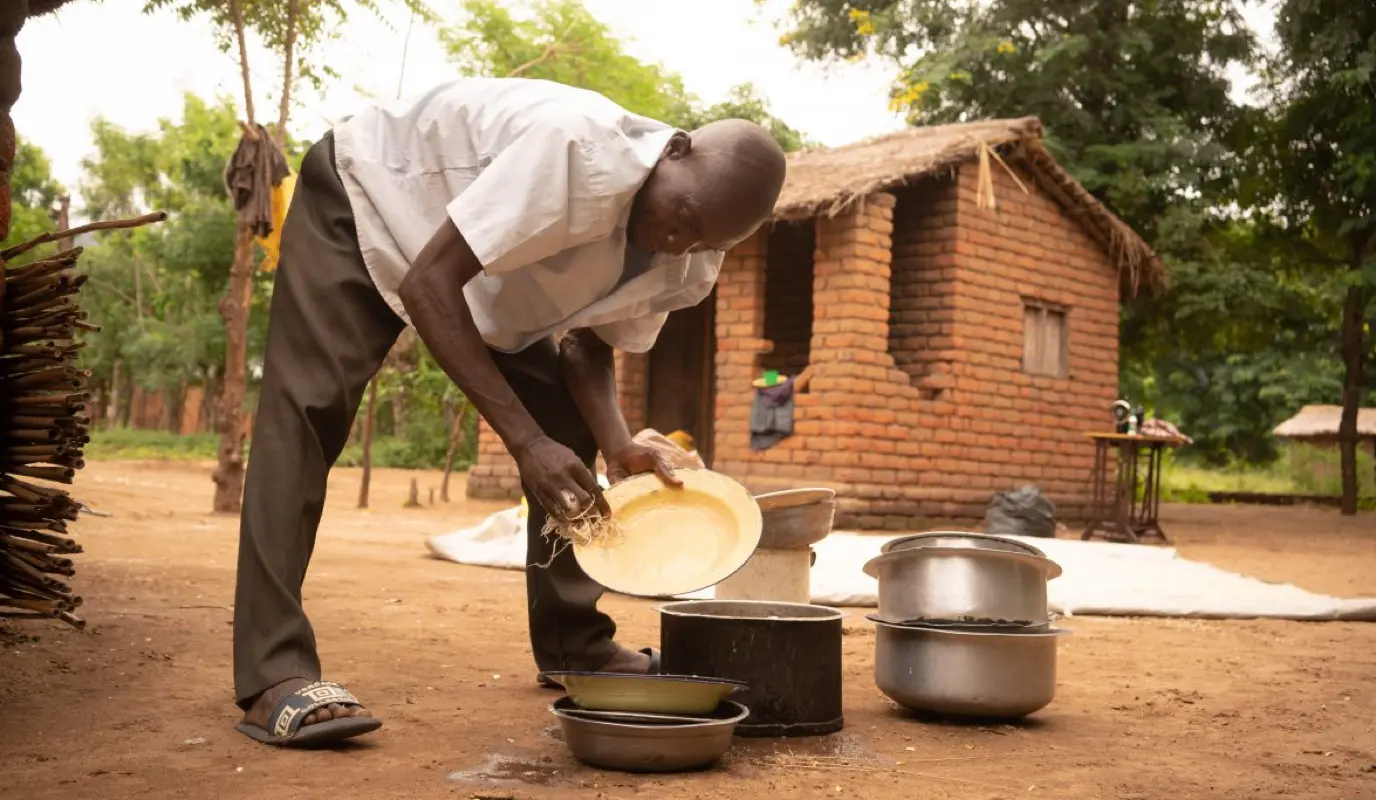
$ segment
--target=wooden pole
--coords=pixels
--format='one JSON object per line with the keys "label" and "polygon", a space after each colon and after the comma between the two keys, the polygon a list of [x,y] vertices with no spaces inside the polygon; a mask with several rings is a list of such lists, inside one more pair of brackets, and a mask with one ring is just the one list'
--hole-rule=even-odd
{"label": "wooden pole", "polygon": [[376,375],[370,383],[362,434],[362,475],[359,492],[358,509],[368,509],[371,472],[371,445],[378,384],[378,379]]}
{"label": "wooden pole", "polygon": [[452,426],[449,445],[446,456],[440,494],[441,500],[445,502],[450,502],[449,491],[450,478],[457,449],[462,439],[464,432],[464,424],[468,416],[469,404],[466,398],[462,398],[456,411],[454,422]]}

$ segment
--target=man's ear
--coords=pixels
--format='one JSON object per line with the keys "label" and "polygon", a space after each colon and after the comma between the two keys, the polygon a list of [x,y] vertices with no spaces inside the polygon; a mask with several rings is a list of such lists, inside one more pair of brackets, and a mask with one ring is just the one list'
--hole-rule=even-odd
{"label": "man's ear", "polygon": [[681,131],[676,131],[666,145],[664,150],[663,157],[670,160],[677,160],[687,155],[691,150],[691,137],[687,134]]}

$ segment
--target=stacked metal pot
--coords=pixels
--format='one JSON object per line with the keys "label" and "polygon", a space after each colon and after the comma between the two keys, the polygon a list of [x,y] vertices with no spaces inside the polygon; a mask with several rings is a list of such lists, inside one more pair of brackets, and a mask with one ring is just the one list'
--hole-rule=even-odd
{"label": "stacked metal pot", "polygon": [[1030,714],[1050,704],[1055,694],[1057,641],[1069,631],[1053,628],[1047,601],[1047,582],[1061,575],[1061,568],[1038,548],[1013,539],[966,532],[942,531],[902,537],[885,543],[881,554],[864,565],[865,573],[878,580],[878,613],[867,617],[876,623],[875,680],[882,693],[908,709],[951,715],[989,717],[1015,717]]}

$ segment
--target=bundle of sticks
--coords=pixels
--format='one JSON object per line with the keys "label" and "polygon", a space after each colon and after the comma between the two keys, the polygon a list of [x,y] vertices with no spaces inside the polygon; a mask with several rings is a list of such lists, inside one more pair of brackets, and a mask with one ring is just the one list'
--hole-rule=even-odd
{"label": "bundle of sticks", "polygon": [[[84,467],[83,448],[89,441],[89,417],[83,413],[91,395],[85,389],[90,373],[75,366],[85,342],[76,340],[80,331],[98,331],[78,305],[77,295],[88,277],[75,271],[83,248],[74,247],[24,265],[5,269],[0,305],[0,618],[57,618],[81,629],[86,621],[72,613],[83,604],[68,581],[75,573],[72,555],[83,551],[68,530],[68,523],[76,520],[84,506],[58,485],[72,485],[76,471]],[[129,220],[100,222],[67,231],[48,233],[0,253],[0,262],[5,264],[39,246],[95,230],[137,227],[167,218],[160,212]]]}

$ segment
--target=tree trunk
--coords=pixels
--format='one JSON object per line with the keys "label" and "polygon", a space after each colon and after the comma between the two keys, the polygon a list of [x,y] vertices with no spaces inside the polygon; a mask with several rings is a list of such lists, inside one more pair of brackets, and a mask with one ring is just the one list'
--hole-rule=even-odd
{"label": "tree trunk", "polygon": [[440,495],[443,502],[449,502],[449,484],[455,455],[464,433],[464,426],[467,416],[468,405],[466,397],[460,404],[454,418],[449,445],[445,461]]}
{"label": "tree trunk", "polygon": [[378,378],[375,376],[370,383],[362,434],[362,475],[359,494],[358,508],[363,509],[368,508],[371,471],[371,447],[374,415],[377,396]]}
{"label": "tree trunk", "polygon": [[392,435],[402,438],[406,438],[409,422],[410,398],[409,394],[408,377],[419,367],[418,337],[413,328],[408,327],[400,335],[389,352],[386,362],[396,372],[399,379],[394,390],[390,395]]}
{"label": "tree trunk", "polygon": [[251,73],[248,65],[245,26],[240,0],[229,0],[232,21],[234,26],[239,55],[239,62],[243,87],[246,120],[251,128],[255,124],[255,118],[251,82]]}
{"label": "tree trunk", "polygon": [[[213,480],[216,486],[212,509],[218,512],[238,512],[241,508],[244,473],[244,456],[243,405],[246,388],[246,350],[248,317],[252,283],[253,233],[245,220],[240,218],[236,231],[235,249],[228,290],[219,303],[219,311],[226,327],[226,356],[220,410],[220,442]],[[254,131],[255,119],[250,69],[248,62],[245,26],[240,0],[228,0],[238,49],[248,131]]]}
{"label": "tree trunk", "polygon": [[200,423],[197,433],[218,432],[220,423],[219,403],[222,392],[222,382],[216,374],[210,373],[206,378],[203,384],[203,391],[201,404]]}
{"label": "tree trunk", "polygon": [[294,67],[294,50],[297,34],[297,22],[299,14],[300,0],[289,0],[286,24],[284,47],[283,82],[277,129],[274,136],[277,146],[285,155],[287,151],[287,125],[289,117],[293,85]]}
{"label": "tree trunk", "polygon": [[21,63],[15,40],[27,17],[27,0],[0,3],[0,242],[9,235],[11,219],[11,195],[10,176],[13,166],[16,144],[15,133],[10,113],[20,94],[21,88]]}
{"label": "tree trunk", "polygon": [[246,435],[243,429],[243,407],[246,388],[246,353],[248,321],[252,284],[253,234],[247,224],[241,221],[236,232],[236,242],[229,289],[218,305],[226,330],[226,360],[221,400],[220,439],[217,468],[212,476],[216,486],[213,508],[218,512],[236,512],[240,511],[244,477],[244,450]]}
{"label": "tree trunk", "polygon": [[[1357,452],[1360,442],[1357,425],[1362,389],[1364,385],[1364,364],[1366,353],[1363,330],[1363,321],[1367,300],[1365,285],[1357,281],[1348,287],[1344,301],[1341,328],[1341,354],[1345,369],[1342,397],[1342,411],[1338,433],[1341,457],[1342,493],[1341,509],[1344,516],[1356,515],[1358,508],[1359,480],[1357,472]],[[1362,270],[1363,255],[1360,249],[1354,248],[1353,271]]]}
{"label": "tree trunk", "polygon": [[123,369],[123,360],[116,359],[113,365],[109,396],[109,404],[106,414],[107,427],[115,427],[119,425],[123,415],[122,409],[124,390],[122,373]]}
{"label": "tree trunk", "polygon": [[117,419],[119,427],[126,428],[131,427],[134,408],[134,402],[136,387],[133,380],[126,378],[122,386],[117,408],[119,415]]}

